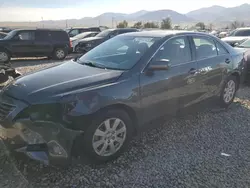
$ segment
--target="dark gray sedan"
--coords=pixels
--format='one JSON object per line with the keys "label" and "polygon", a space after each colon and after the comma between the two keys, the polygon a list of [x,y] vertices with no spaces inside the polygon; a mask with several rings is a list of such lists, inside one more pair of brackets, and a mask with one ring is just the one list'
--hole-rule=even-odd
{"label": "dark gray sedan", "polygon": [[205,101],[213,101],[226,108],[232,103],[240,84],[245,64],[243,54],[215,37],[207,34],[182,31],[147,31],[123,34],[113,38],[99,45],[78,59],[72,60],[63,64],[46,69],[20,77],[4,88],[0,96],[0,113],[1,125],[5,128],[4,141],[11,151],[24,153],[33,159],[38,160],[46,164],[68,164],[72,156],[86,156],[94,162],[103,162],[114,159],[120,155],[128,145],[133,135],[144,129],[147,122],[168,115],[175,115],[184,111],[202,108]]}

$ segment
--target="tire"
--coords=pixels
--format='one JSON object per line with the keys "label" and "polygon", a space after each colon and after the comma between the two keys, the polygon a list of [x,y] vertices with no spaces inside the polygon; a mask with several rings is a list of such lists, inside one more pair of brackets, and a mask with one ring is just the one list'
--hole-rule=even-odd
{"label": "tire", "polygon": [[80,46],[78,45],[76,45],[74,49],[74,53],[80,53]]}
{"label": "tire", "polygon": [[56,48],[53,53],[53,59],[56,60],[62,60],[66,58],[67,54],[66,50],[63,48]]}
{"label": "tire", "polygon": [[[120,156],[127,147],[128,146],[133,134],[132,121],[128,114],[125,111],[117,109],[112,109],[106,111],[99,114],[88,128],[84,134],[83,139],[83,147],[84,153],[90,160],[92,162],[96,164],[103,163],[108,161],[113,160]],[[116,121],[118,122],[120,121],[116,128],[116,134],[113,134],[116,138],[113,137],[111,132],[110,134],[105,130],[106,126],[103,122],[109,120],[111,126],[110,127],[114,128],[113,126]],[[104,131],[106,134],[106,136],[96,136],[95,134],[103,135]],[[112,150],[116,152],[111,152],[111,146],[114,146],[114,150]],[[100,146],[98,142],[103,142]],[[102,131],[97,133],[97,130]],[[94,145],[99,146],[94,148]],[[118,140],[121,141],[119,145]],[[119,134],[118,132],[123,132]],[[101,150],[106,151],[106,153]]]}
{"label": "tire", "polygon": [[220,96],[220,106],[224,108],[228,108],[230,105],[234,100],[239,84],[236,77],[231,75],[231,76],[228,77],[223,86],[222,89]]}
{"label": "tire", "polygon": [[10,54],[5,50],[0,50],[0,62],[7,63],[10,61]]}

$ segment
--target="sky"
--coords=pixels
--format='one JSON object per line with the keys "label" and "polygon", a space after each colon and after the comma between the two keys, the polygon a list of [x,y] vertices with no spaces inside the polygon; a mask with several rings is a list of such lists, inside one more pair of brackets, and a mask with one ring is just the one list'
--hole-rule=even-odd
{"label": "sky", "polygon": [[170,9],[176,11],[180,13],[186,13],[193,10],[205,7],[216,5],[227,7],[231,7],[238,6],[245,3],[249,3],[249,0],[0,0],[0,21],[34,21],[49,20],[72,19],[77,19],[85,17],[94,17],[106,12],[132,13],[141,10],[148,10],[148,11],[164,9]]}

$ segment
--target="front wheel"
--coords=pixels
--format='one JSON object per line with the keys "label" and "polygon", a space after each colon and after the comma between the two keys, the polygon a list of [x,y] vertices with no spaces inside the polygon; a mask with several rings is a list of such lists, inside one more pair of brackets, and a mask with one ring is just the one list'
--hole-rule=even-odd
{"label": "front wheel", "polygon": [[99,115],[93,122],[87,130],[84,135],[83,143],[85,154],[95,163],[105,162],[112,160],[116,158],[125,150],[129,143],[131,139],[132,135],[132,122],[130,117],[125,111],[117,109],[118,110],[109,110]]}
{"label": "front wheel", "polygon": [[8,63],[10,60],[10,56],[8,52],[4,50],[0,50],[0,62]]}
{"label": "front wheel", "polygon": [[236,77],[234,76],[229,76],[225,83],[224,84],[224,85],[221,92],[220,99],[220,106],[226,108],[232,103],[235,97],[239,82],[238,84],[238,82]]}

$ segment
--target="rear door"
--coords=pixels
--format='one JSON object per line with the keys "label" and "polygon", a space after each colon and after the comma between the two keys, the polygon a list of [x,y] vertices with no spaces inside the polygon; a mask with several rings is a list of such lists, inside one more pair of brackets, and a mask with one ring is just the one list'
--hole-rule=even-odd
{"label": "rear door", "polygon": [[148,67],[154,64],[158,59],[162,59],[169,60],[170,66],[169,70],[163,70],[155,71],[149,74],[148,73],[147,68],[142,72],[140,77],[141,91],[141,103],[144,110],[144,121],[148,121],[152,118],[156,118],[164,115],[169,114],[175,115],[180,106],[184,106],[188,103],[195,100],[197,98],[196,77],[195,71],[197,70],[197,63],[193,59],[191,52],[190,46],[190,42],[186,36],[176,36],[165,43],[158,51],[149,64]]}
{"label": "rear door", "polygon": [[12,53],[17,56],[32,56],[35,52],[35,47],[34,43],[35,39],[35,31],[30,31],[26,30],[24,31],[20,31],[14,36],[12,42],[11,40],[11,45],[10,45]]}
{"label": "rear door", "polygon": [[37,30],[35,33],[35,52],[39,55],[50,55],[53,51],[53,46],[51,42],[51,31],[47,31]]}
{"label": "rear door", "polygon": [[197,62],[198,66],[198,71],[197,76],[198,80],[197,83],[199,86],[199,90],[200,96],[201,97],[197,98],[197,101],[201,102],[214,96],[220,92],[220,87],[222,83],[223,79],[223,71],[227,69],[224,68],[227,67],[231,60],[230,54],[226,51],[226,49],[217,42],[213,40],[213,38],[206,36],[201,36],[197,35],[192,37],[192,43],[195,54],[195,58]]}

